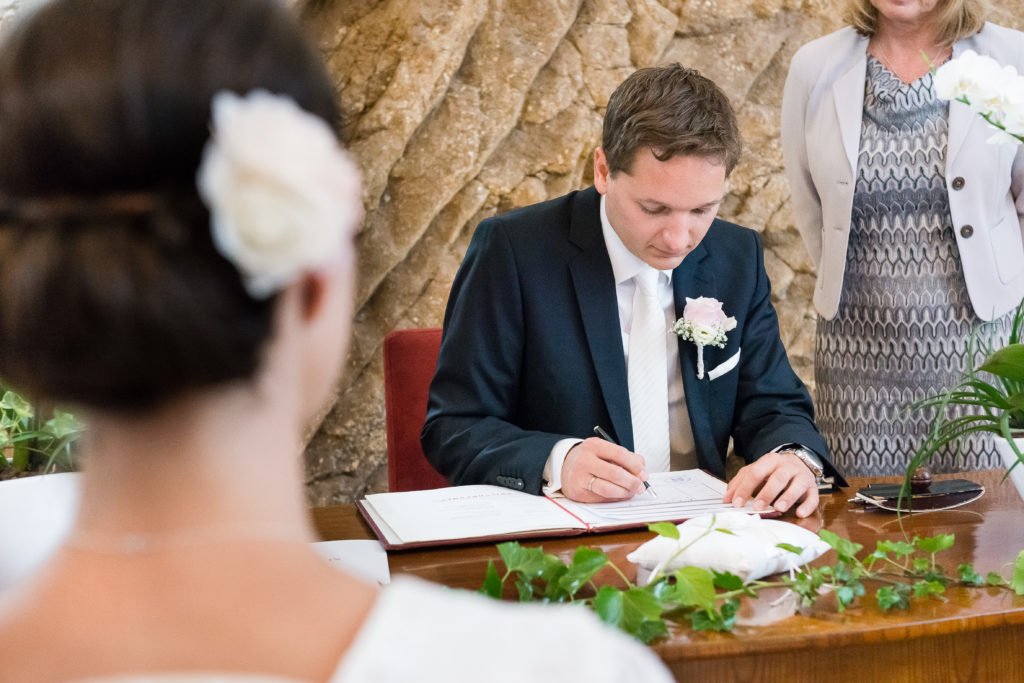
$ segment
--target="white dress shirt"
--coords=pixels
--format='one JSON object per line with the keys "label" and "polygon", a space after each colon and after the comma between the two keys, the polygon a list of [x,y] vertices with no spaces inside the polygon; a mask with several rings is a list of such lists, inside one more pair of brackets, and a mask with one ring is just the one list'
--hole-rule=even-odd
{"label": "white dress shirt", "polygon": [[[671,471],[698,467],[691,425],[686,406],[679,356],[678,336],[666,333],[667,356],[666,379],[668,386]],[[603,236],[615,279],[619,318],[624,357],[628,367],[629,331],[631,327],[635,286],[635,276],[643,270],[652,268],[629,250],[610,224],[606,213],[605,198],[602,194],[600,205],[600,214]],[[561,488],[561,469],[568,451],[583,439],[571,438],[559,440],[551,450],[543,472],[543,477],[547,484],[544,488],[544,493],[553,493]],[[671,270],[663,270],[659,278],[659,300],[665,312],[668,329],[675,322],[675,307]],[[601,425],[606,431],[609,425]]]}

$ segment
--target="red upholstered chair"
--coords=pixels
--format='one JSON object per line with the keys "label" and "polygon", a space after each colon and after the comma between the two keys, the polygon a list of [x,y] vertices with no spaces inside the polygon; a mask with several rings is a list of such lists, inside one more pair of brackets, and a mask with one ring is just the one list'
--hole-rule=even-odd
{"label": "red upholstered chair", "polygon": [[420,445],[420,433],[425,422],[429,385],[435,372],[441,340],[441,329],[437,328],[395,330],[385,338],[383,347],[389,491],[404,491],[430,489],[448,486],[447,480],[440,475],[427,460]]}

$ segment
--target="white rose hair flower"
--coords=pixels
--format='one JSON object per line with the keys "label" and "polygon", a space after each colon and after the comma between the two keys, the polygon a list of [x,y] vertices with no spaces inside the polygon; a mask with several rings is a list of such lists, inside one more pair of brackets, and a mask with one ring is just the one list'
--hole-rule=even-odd
{"label": "white rose hair flower", "polygon": [[683,315],[673,324],[672,331],[684,340],[696,343],[698,351],[698,362],[697,373],[698,379],[704,379],[704,365],[703,350],[705,346],[725,347],[727,339],[727,333],[736,327],[737,323],[735,317],[725,316],[722,303],[715,298],[703,297],[693,298],[687,297]]}
{"label": "white rose hair flower", "polygon": [[987,121],[996,130],[988,141],[991,144],[1018,144],[1024,140],[1024,76],[1019,75],[1013,66],[1002,66],[994,59],[968,50],[959,56],[948,61],[937,69],[934,76],[934,84],[937,97],[946,100],[954,100],[965,104]]}
{"label": "white rose hair flower", "polygon": [[360,172],[340,145],[329,125],[322,119],[301,109],[291,98],[257,90],[243,96],[220,91],[212,102],[212,132],[197,175],[197,187],[211,214],[211,227],[215,248],[241,271],[245,288],[254,299],[265,299],[297,279],[302,273],[321,268],[339,257],[345,240],[349,239],[362,217]]}

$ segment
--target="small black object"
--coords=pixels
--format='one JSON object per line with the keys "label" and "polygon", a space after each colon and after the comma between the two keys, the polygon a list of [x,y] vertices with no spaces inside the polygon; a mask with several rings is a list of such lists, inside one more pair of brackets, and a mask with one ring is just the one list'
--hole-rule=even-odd
{"label": "small black object", "polygon": [[920,512],[950,509],[962,506],[980,498],[986,492],[982,485],[963,479],[932,481],[925,492],[916,492],[912,489],[910,494],[899,498],[903,484],[872,484],[857,491],[854,501],[875,506],[882,509],[901,512]]}

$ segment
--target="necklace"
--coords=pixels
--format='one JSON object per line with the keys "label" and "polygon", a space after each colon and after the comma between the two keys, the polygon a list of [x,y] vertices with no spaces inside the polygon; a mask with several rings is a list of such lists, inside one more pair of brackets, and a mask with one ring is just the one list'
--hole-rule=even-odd
{"label": "necklace", "polygon": [[177,532],[133,532],[113,533],[73,532],[64,542],[65,547],[109,554],[138,555],[203,546],[258,542],[304,544],[305,530],[294,526],[260,527],[234,525],[210,527]]}
{"label": "necklace", "polygon": [[[916,76],[910,80],[907,80],[902,73],[893,66],[880,46],[876,42],[873,46],[872,54],[895,76],[904,83],[911,83],[927,73],[927,70],[922,73],[913,72]],[[923,62],[930,70],[940,65],[948,60],[952,55],[952,46],[941,48],[932,56],[922,50],[920,52]]]}

